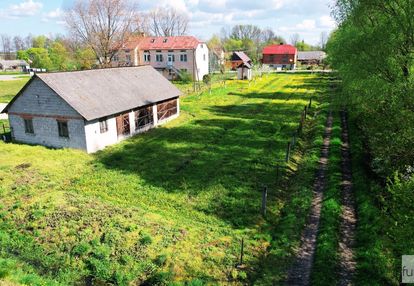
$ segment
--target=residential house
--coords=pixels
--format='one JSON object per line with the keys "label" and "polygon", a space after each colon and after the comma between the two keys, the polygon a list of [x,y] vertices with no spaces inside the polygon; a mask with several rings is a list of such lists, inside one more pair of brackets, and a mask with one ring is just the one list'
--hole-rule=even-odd
{"label": "residential house", "polygon": [[238,51],[234,51],[230,59],[231,65],[231,69],[233,70],[237,70],[237,69],[240,65],[244,63],[249,63],[247,64],[252,65],[252,61],[244,52]]}
{"label": "residential house", "polygon": [[22,89],[5,108],[2,112],[8,113],[13,141],[43,145],[58,148],[72,148],[81,149],[91,153],[138,133],[143,132],[179,116],[180,111],[179,102],[180,91],[151,66],[115,68],[82,71],[35,74]]}
{"label": "residential house", "polygon": [[196,81],[201,81],[204,75],[209,74],[209,51],[207,45],[192,36],[157,37],[137,36],[129,39],[118,52],[113,59],[113,66],[127,66],[150,65],[170,80],[177,78],[180,73],[185,72],[189,73]]}
{"label": "residential house", "polygon": [[326,54],[324,51],[299,51],[298,54],[298,62],[299,62],[303,65],[320,65],[325,59],[327,55]]}
{"label": "residential house", "polygon": [[283,44],[278,45],[273,45],[267,46],[263,48],[263,54],[262,61],[263,65],[266,65],[272,68],[279,70],[285,69],[292,70],[296,68],[297,56],[298,55],[297,48],[291,45]]}
{"label": "residential house", "polygon": [[13,71],[26,72],[28,71],[30,67],[28,63],[26,61],[22,60],[0,60],[0,70],[5,71]]}

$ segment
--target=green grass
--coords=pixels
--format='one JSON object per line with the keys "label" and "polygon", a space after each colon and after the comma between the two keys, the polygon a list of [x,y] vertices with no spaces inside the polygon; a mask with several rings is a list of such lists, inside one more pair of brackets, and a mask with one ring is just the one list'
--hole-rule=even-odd
{"label": "green grass", "polygon": [[8,103],[20,90],[27,82],[30,78],[26,78],[22,79],[5,81],[0,81],[0,103]]}
{"label": "green grass", "polygon": [[328,166],[326,174],[327,181],[324,193],[324,199],[322,205],[319,230],[317,238],[317,245],[315,253],[314,263],[311,276],[312,285],[332,285],[332,281],[338,281],[338,268],[339,258],[338,247],[340,231],[341,215],[341,183],[342,179],[341,166],[341,126],[340,117],[338,112],[333,112],[333,125],[331,137]]}
{"label": "green grass", "polygon": [[0,71],[0,75],[27,75],[27,73],[12,71]]}
{"label": "green grass", "polygon": [[[0,143],[0,258],[5,259],[17,259],[24,269],[32,269],[44,279],[65,285],[92,279],[123,285],[130,282],[160,284],[170,281],[183,282],[226,283],[243,284],[270,280],[279,281],[284,277],[287,263],[291,261],[311,198],[311,182],[320,147],[313,143],[323,129],[323,113],[316,118],[310,117],[282,185],[277,183],[275,177],[276,160],[284,159],[286,144],[297,127],[303,107],[313,97],[315,110],[323,108],[318,95],[325,90],[325,82],[316,75],[282,75],[267,75],[253,83],[229,81],[226,88],[214,87],[211,96],[207,93],[186,96],[181,99],[181,116],[165,126],[137,136],[92,155],[74,150],[53,150],[38,146]],[[264,220],[260,214],[261,191],[265,185],[269,188],[268,216]],[[236,271],[242,236],[245,240],[245,269]],[[272,271],[259,271],[266,257],[273,261],[280,261]]]}

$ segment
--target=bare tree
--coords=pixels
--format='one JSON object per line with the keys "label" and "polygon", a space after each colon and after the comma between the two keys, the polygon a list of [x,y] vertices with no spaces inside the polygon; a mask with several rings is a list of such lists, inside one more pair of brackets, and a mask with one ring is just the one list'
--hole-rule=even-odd
{"label": "bare tree", "polygon": [[15,36],[13,39],[14,48],[16,52],[20,50],[24,50],[25,48],[24,40],[19,36]]}
{"label": "bare tree", "polygon": [[158,36],[174,36],[185,35],[188,29],[189,18],[187,14],[179,11],[172,7],[159,7],[149,13],[145,17],[145,21],[143,21],[144,24],[140,28],[144,31],[149,31],[149,33]]}
{"label": "bare tree", "polygon": [[262,30],[257,26],[253,25],[237,25],[232,28],[232,30],[231,37],[237,39],[244,40],[248,39],[251,40],[256,43],[260,42],[262,34]]}
{"label": "bare tree", "polygon": [[2,46],[2,51],[6,60],[7,60],[11,59],[11,55],[12,45],[11,37],[10,36],[6,34],[2,34],[0,37]]}
{"label": "bare tree", "polygon": [[66,10],[65,16],[65,20],[69,29],[73,36],[91,48],[94,52],[101,66],[108,66],[119,48],[126,42],[130,34],[134,29],[134,22],[137,16],[137,7],[133,0],[77,0],[72,7]]}
{"label": "bare tree", "polygon": [[291,35],[290,39],[290,43],[294,46],[297,46],[300,41],[300,35],[296,33],[292,35]]}
{"label": "bare tree", "polygon": [[320,45],[322,50],[325,50],[326,49],[326,45],[328,40],[328,36],[327,32],[322,32],[320,36]]}
{"label": "bare tree", "polygon": [[24,40],[25,48],[28,49],[32,47],[33,41],[33,36],[30,34],[28,34],[25,38]]}

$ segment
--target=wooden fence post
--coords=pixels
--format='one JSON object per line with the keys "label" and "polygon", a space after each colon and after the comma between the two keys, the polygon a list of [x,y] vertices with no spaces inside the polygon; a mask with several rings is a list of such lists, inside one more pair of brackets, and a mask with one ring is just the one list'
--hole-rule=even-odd
{"label": "wooden fence post", "polygon": [[312,98],[310,98],[309,104],[308,108],[309,106],[309,110],[311,108],[312,104]]}
{"label": "wooden fence post", "polygon": [[285,161],[288,162],[289,162],[290,156],[291,146],[291,142],[288,142],[288,144],[287,148]]}
{"label": "wooden fence post", "polygon": [[239,264],[240,266],[243,265],[244,248],[244,238],[242,238],[241,243],[241,247],[240,260],[240,264]]}
{"label": "wooden fence post", "polygon": [[268,191],[267,187],[265,187],[262,193],[262,214],[264,218],[266,215],[266,211],[267,199],[267,195]]}
{"label": "wooden fence post", "polygon": [[307,107],[305,104],[304,111],[304,117],[306,120],[307,116]]}

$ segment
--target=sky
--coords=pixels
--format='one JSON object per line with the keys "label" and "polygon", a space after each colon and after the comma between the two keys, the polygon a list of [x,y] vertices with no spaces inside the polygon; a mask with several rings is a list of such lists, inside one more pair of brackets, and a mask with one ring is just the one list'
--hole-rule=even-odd
{"label": "sky", "polygon": [[[172,6],[179,10],[188,13],[190,20],[188,34],[194,35],[201,40],[207,40],[214,34],[219,34],[222,28],[228,29],[237,24],[253,24],[263,28],[271,28],[278,35],[283,36],[288,42],[292,34],[298,33],[305,42],[315,45],[319,43],[321,32],[331,32],[335,27],[335,23],[330,14],[330,6],[333,0],[137,0],[139,9],[143,11],[148,11],[158,6]],[[25,36],[29,34],[36,35],[65,34],[66,30],[63,18],[63,12],[74,0],[0,0],[0,34],[16,35]]]}

